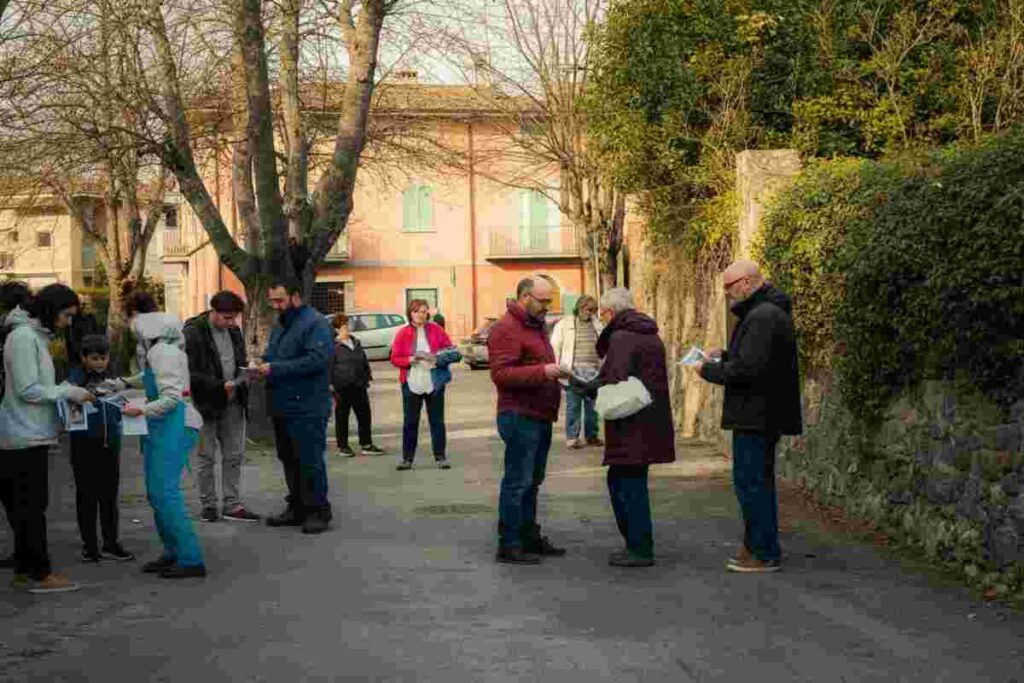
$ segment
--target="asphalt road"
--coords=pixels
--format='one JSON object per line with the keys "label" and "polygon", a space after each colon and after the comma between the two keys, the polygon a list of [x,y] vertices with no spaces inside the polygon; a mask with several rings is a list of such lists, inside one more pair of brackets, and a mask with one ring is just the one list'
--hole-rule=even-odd
{"label": "asphalt road", "polygon": [[[727,574],[722,563],[735,550],[740,531],[728,478],[728,462],[697,443],[680,444],[680,463],[657,468],[652,485],[658,565],[649,569],[616,569],[606,565],[607,555],[621,546],[610,512],[598,450],[569,451],[556,439],[540,509],[545,531],[570,553],[532,568],[493,563],[497,487],[503,450],[494,430],[493,392],[486,372],[457,371],[448,396],[450,472],[432,467],[425,422],[415,469],[396,473],[401,414],[396,374],[379,363],[372,391],[378,443],[389,450],[388,456],[329,460],[335,527],[321,537],[308,537],[291,530],[224,522],[199,526],[211,576],[201,581],[169,582],[139,573],[137,564],[80,565],[67,456],[54,453],[50,518],[51,550],[58,568],[85,584],[79,593],[33,597],[0,583],[0,680],[21,681],[462,681],[1024,681],[1024,616],[980,602],[963,589],[903,563],[854,538],[827,533],[812,520],[783,516],[784,572],[761,576]],[[125,544],[143,559],[159,550],[142,488],[140,457],[132,448],[125,450],[122,515]],[[257,513],[273,513],[282,505],[283,485],[278,465],[270,452],[253,443],[244,481],[247,502]]]}

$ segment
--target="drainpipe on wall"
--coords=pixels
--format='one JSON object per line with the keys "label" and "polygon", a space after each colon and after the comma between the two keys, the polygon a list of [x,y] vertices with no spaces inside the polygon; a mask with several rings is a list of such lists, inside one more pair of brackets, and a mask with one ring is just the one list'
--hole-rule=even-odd
{"label": "drainpipe on wall", "polygon": [[470,237],[471,267],[471,333],[476,331],[478,326],[477,273],[477,264],[476,215],[475,166],[473,124],[470,120],[467,124],[468,145],[469,183]]}

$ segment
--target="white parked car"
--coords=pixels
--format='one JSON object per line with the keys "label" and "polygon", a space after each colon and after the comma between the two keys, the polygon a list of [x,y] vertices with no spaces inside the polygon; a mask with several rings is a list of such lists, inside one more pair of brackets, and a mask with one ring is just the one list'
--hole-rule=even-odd
{"label": "white parked car", "polygon": [[392,342],[399,329],[408,323],[404,315],[398,313],[384,312],[357,312],[348,314],[350,332],[355,337],[359,339],[369,360],[389,360]]}

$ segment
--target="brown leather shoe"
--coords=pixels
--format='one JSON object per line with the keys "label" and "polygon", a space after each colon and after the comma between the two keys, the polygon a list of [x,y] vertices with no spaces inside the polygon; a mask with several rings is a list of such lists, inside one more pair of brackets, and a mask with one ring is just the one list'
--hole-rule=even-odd
{"label": "brown leather shoe", "polygon": [[727,565],[731,565],[737,563],[745,563],[754,558],[750,550],[746,546],[741,544],[739,549],[736,554],[727,560]]}
{"label": "brown leather shoe", "polygon": [[771,573],[780,571],[781,565],[778,560],[763,561],[753,557],[743,561],[738,560],[727,565],[727,570],[739,573]]}

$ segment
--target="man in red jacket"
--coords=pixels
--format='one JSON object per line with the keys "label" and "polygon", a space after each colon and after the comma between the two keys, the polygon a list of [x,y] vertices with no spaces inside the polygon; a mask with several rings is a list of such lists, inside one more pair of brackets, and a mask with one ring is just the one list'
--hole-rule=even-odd
{"label": "man in red jacket", "polygon": [[558,556],[565,554],[565,550],[554,546],[541,532],[536,522],[537,495],[545,475],[547,459],[552,437],[552,425],[557,419],[561,394],[558,379],[567,375],[557,364],[545,328],[545,315],[552,301],[552,286],[545,278],[525,278],[517,285],[517,300],[508,302],[506,315],[494,325],[489,335],[488,346],[491,377],[498,390],[497,422],[499,434],[505,443],[504,470],[499,499],[498,562],[517,564],[538,564],[541,555]]}

